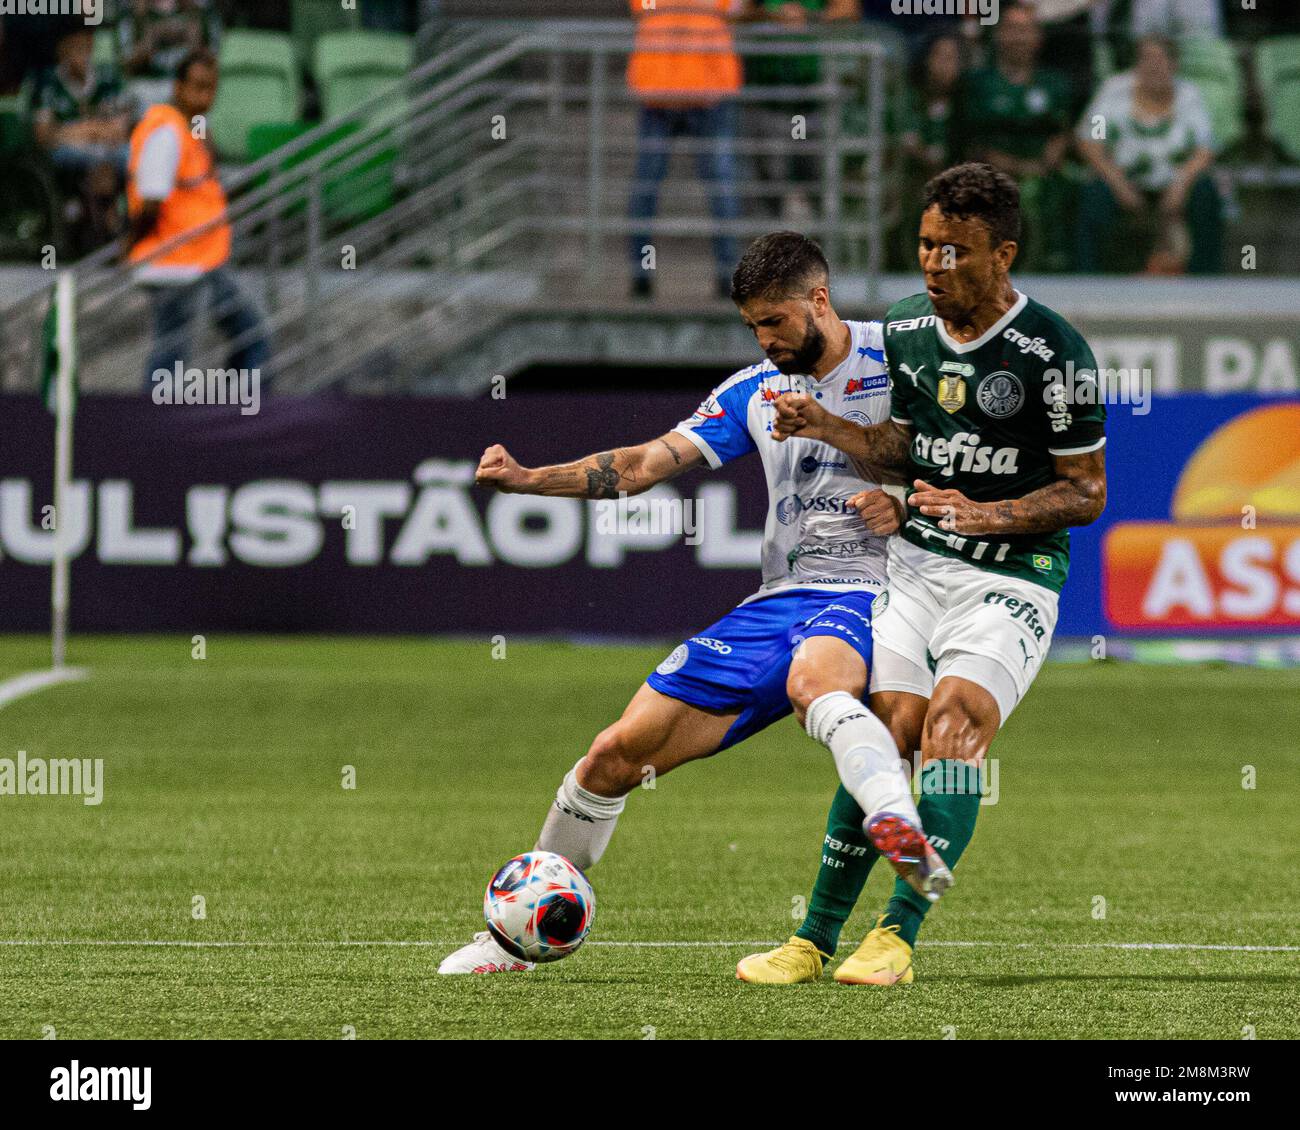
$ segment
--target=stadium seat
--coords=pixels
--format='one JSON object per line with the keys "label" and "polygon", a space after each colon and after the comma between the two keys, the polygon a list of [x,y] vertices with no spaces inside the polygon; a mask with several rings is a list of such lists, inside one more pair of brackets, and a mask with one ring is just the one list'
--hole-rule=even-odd
{"label": "stadium seat", "polygon": [[1245,134],[1243,87],[1242,76],[1234,45],[1230,41],[1207,37],[1197,37],[1181,41],[1179,48],[1180,63],[1179,76],[1194,82],[1200,90],[1210,114],[1216,140],[1221,151],[1226,151],[1239,142]]}
{"label": "stadium seat", "polygon": [[[329,120],[356,106],[402,78],[411,67],[412,47],[410,37],[395,33],[368,31],[346,31],[325,34],[316,42],[313,71],[320,95],[323,118]],[[378,117],[400,116],[401,98],[396,105],[386,106]]]}
{"label": "stadium seat", "polygon": [[300,119],[300,83],[290,38],[283,33],[235,29],[225,33],[220,52],[220,82],[217,98],[210,116],[211,135],[221,158],[245,162],[250,157],[249,134],[253,126],[268,123],[291,123]]}
{"label": "stadium seat", "polygon": [[[345,123],[308,145],[276,162],[274,172],[283,172],[304,166],[320,153],[338,147],[324,167],[322,179],[322,202],[327,218],[333,221],[353,222],[375,216],[392,205],[394,197],[393,173],[398,151],[393,143],[368,149],[365,158],[353,163],[349,159],[358,150],[341,143],[361,130],[358,123]],[[257,125],[250,130],[250,159],[255,161],[277,151],[312,128],[305,123]],[[284,216],[298,215],[305,207],[304,200],[295,196],[295,203],[284,210]],[[349,166],[340,172],[334,167],[341,164]],[[301,191],[302,184],[300,180],[294,192]],[[269,173],[257,182],[266,183]],[[364,138],[360,145],[370,145]]]}
{"label": "stadium seat", "polygon": [[1104,38],[1099,36],[1095,39],[1092,49],[1092,67],[1094,80],[1099,84],[1103,82],[1117,71],[1115,53],[1113,45]]}
{"label": "stadium seat", "polygon": [[117,40],[114,28],[99,28],[94,33],[92,62],[97,65],[113,65],[117,63]]}
{"label": "stadium seat", "polygon": [[1266,136],[1292,161],[1300,161],[1300,35],[1264,40],[1258,44],[1256,51],[1256,68],[1265,117]]}
{"label": "stadium seat", "polygon": [[46,244],[61,244],[63,237],[59,196],[48,162],[36,151],[32,134],[28,91],[0,97],[0,260],[18,259],[31,262]]}
{"label": "stadium seat", "polygon": [[298,63],[303,70],[307,69],[313,57],[313,49],[318,39],[324,34],[341,31],[357,30],[360,26],[359,10],[355,8],[347,9],[335,0],[292,0],[290,22],[291,34]]}
{"label": "stadium seat", "polygon": [[23,94],[0,96],[0,157],[10,156],[27,151],[32,145],[32,136],[26,99]]}

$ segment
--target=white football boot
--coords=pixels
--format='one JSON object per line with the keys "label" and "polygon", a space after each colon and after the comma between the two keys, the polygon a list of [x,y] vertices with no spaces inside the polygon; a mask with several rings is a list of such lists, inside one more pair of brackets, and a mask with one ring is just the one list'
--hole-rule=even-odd
{"label": "white football boot", "polygon": [[529,972],[535,968],[535,964],[518,959],[507,952],[485,930],[475,934],[472,942],[455,951],[442,960],[437,972],[442,975],[509,973]]}

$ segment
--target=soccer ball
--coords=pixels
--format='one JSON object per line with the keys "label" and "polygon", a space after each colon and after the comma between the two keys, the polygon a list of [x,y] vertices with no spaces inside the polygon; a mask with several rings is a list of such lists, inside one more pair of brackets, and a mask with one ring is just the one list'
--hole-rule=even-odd
{"label": "soccer ball", "polygon": [[556,961],[573,953],[584,942],[594,920],[595,900],[593,889],[583,873],[562,855],[543,851],[533,851],[516,856],[499,869],[488,885],[484,897],[484,915],[488,929],[497,943],[511,955],[522,960],[539,963]]}

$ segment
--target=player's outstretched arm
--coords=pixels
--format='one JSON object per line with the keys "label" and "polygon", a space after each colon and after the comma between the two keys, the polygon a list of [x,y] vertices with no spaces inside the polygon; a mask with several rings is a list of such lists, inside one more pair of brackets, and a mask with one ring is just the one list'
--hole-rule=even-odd
{"label": "player's outstretched arm", "polygon": [[832,414],[816,402],[815,398],[803,393],[785,393],[775,400],[776,416],[773,426],[773,438],[780,441],[795,437],[826,443],[854,459],[863,471],[870,470],[870,478],[882,482],[882,472],[899,472],[907,468],[912,435],[911,427],[890,420],[874,425],[861,425]]}
{"label": "player's outstretched arm", "polygon": [[636,495],[703,462],[704,457],[695,445],[674,431],[643,444],[594,454],[570,463],[533,468],[522,467],[502,445],[492,445],[485,450],[476,473],[476,484],[490,486],[504,492],[593,499],[617,499],[621,494]]}
{"label": "player's outstretched arm", "polygon": [[1012,535],[1050,533],[1069,527],[1090,524],[1100,516],[1106,504],[1104,449],[1084,454],[1054,457],[1055,481],[1020,498],[1005,501],[975,502],[958,491],[937,489],[921,480],[916,480],[908,502],[926,516],[938,518],[940,527],[964,535]]}

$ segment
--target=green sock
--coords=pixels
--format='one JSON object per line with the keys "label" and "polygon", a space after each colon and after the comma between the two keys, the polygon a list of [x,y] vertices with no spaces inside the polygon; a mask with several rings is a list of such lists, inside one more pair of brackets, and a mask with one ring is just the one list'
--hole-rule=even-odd
{"label": "green sock", "polygon": [[878,853],[867,838],[863,828],[864,812],[841,784],[834,796],[828,818],[820,865],[806,917],[795,935],[810,941],[825,954],[834,955],[840,934],[858,899]]}
{"label": "green sock", "polygon": [[[926,764],[921,775],[921,795],[917,807],[925,831],[935,849],[951,870],[971,840],[979,811],[981,795],[978,767],[959,760],[938,760]],[[931,904],[900,878],[895,881],[894,892],[889,901],[882,926],[899,926],[899,937],[914,946],[922,921]]]}

